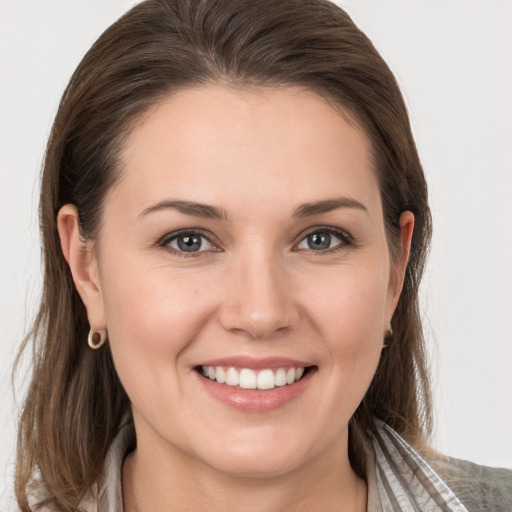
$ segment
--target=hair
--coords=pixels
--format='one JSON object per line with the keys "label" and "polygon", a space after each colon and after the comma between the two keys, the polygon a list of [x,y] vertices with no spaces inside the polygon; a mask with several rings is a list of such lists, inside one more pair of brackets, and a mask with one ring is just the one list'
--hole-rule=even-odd
{"label": "hair", "polygon": [[146,0],[133,7],[99,37],[73,74],[61,100],[48,143],[42,174],[40,217],[44,263],[44,282],[40,309],[19,353],[33,343],[33,372],[19,423],[15,492],[21,511],[31,511],[26,488],[36,471],[50,492],[44,501],[63,511],[76,510],[81,499],[100,477],[107,452],[123,418],[130,412],[130,403],[116,373],[108,344],[96,351],[89,350],[86,340],[89,327],[86,313],[61,250],[56,221],[59,209],[68,202],[77,206],[82,237],[95,241],[100,224],[104,198],[121,174],[120,154],[128,134],[151,108],[175,91],[204,84],[222,84],[235,87],[302,87],[312,91],[354,116],[370,140],[382,201],[386,234],[391,256],[399,254],[400,240],[399,217],[407,209],[416,215],[410,255],[404,285],[392,322],[393,340],[383,352],[373,382],[349,424],[350,461],[355,472],[364,479],[366,464],[366,440],[379,417],[415,446],[425,443],[431,428],[431,399],[418,300],[418,289],[431,237],[431,222],[427,189],[403,98],[392,72],[369,40],[342,9],[325,0]]}

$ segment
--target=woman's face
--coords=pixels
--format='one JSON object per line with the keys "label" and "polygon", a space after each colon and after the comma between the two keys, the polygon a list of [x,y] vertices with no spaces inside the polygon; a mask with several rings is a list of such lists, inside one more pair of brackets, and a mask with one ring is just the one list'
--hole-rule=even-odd
{"label": "woman's face", "polygon": [[[315,94],[294,88],[245,90],[208,86],[181,91],[162,102],[134,129],[122,153],[122,177],[106,197],[97,255],[89,270],[92,292],[84,294],[92,327],[107,327],[116,370],[132,403],[140,450],[148,446],[155,457],[171,456],[233,475],[280,475],[318,458],[347,454],[347,424],[371,382],[381,354],[383,338],[398,299],[403,268],[392,268],[386,241],[379,190],[372,164],[369,141],[356,122],[336,111]],[[407,247],[412,220],[408,217],[401,223]]]}

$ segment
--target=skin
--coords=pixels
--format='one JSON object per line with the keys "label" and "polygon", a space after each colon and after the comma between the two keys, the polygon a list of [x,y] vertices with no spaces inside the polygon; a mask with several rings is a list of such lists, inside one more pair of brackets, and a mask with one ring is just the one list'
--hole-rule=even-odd
{"label": "skin", "polygon": [[[348,458],[348,422],[366,392],[378,364],[384,338],[400,294],[415,219],[409,211],[401,215],[401,257],[392,265],[385,234],[381,201],[367,137],[354,120],[331,107],[319,96],[297,88],[243,90],[211,85],[184,90],[166,99],[150,112],[133,131],[123,150],[122,177],[107,196],[95,253],[92,241],[83,242],[78,235],[76,209],[70,204],[61,209],[58,220],[62,246],[93,328],[107,328],[116,368],[132,404],[138,444],[136,451],[127,457],[123,472],[123,491],[126,510],[235,510],[239,511],[366,510],[366,485],[352,472]],[[301,394],[275,411],[244,412],[213,399],[205,390],[195,366],[206,360],[237,355],[290,357],[308,362],[318,368]],[[165,235],[192,227],[206,235],[201,250],[188,257],[179,256],[176,241],[167,245],[159,243]],[[225,209],[226,219],[203,218],[165,207],[147,212],[162,201],[193,201]],[[299,205],[343,197],[357,202],[362,206],[349,205],[303,217],[293,216]],[[311,249],[307,236],[327,226],[344,233],[332,236],[328,250]]]}

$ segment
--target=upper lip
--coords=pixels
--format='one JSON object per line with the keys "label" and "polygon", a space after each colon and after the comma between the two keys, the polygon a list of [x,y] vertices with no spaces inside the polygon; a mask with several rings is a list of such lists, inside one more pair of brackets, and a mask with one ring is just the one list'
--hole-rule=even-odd
{"label": "upper lip", "polygon": [[296,368],[312,366],[311,362],[302,361],[286,357],[266,357],[262,358],[243,355],[235,356],[213,359],[201,363],[196,366],[210,366],[233,367],[255,369],[268,369],[289,368],[291,367]]}

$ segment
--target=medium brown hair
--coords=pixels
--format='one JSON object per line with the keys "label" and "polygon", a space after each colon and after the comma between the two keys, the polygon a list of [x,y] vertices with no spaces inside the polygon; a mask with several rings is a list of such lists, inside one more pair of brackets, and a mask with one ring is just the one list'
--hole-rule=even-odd
{"label": "medium brown hair", "polygon": [[350,423],[350,459],[355,472],[365,478],[365,439],[374,426],[374,416],[385,421],[416,447],[424,441],[430,429],[430,398],[418,301],[418,288],[430,239],[431,224],[425,180],[411,131],[406,108],[394,76],[368,38],[356,27],[345,11],[325,0],[147,0],[134,7],[102,34],[82,60],[64,92],[48,144],[42,177],[40,213],[44,261],[44,288],[39,312],[23,347],[34,341],[34,370],[19,425],[16,483],[17,499],[22,511],[30,511],[26,488],[35,470],[50,491],[46,501],[65,511],[76,510],[80,500],[101,475],[106,454],[123,417],[129,410],[129,400],[116,374],[108,345],[95,352],[89,349],[86,340],[89,327],[86,310],[76,290],[60,246],[56,222],[58,211],[67,202],[77,206],[82,237],[94,240],[98,232],[105,195],[123,171],[118,161],[123,144],[136,122],[158,102],[179,89],[215,82],[236,86],[298,86],[310,89],[354,116],[369,136],[382,199],[386,232],[392,257],[399,250],[399,217],[404,210],[413,211],[415,218],[411,257],[407,267],[403,290],[392,323],[394,334],[390,346],[383,351],[374,380]]}

